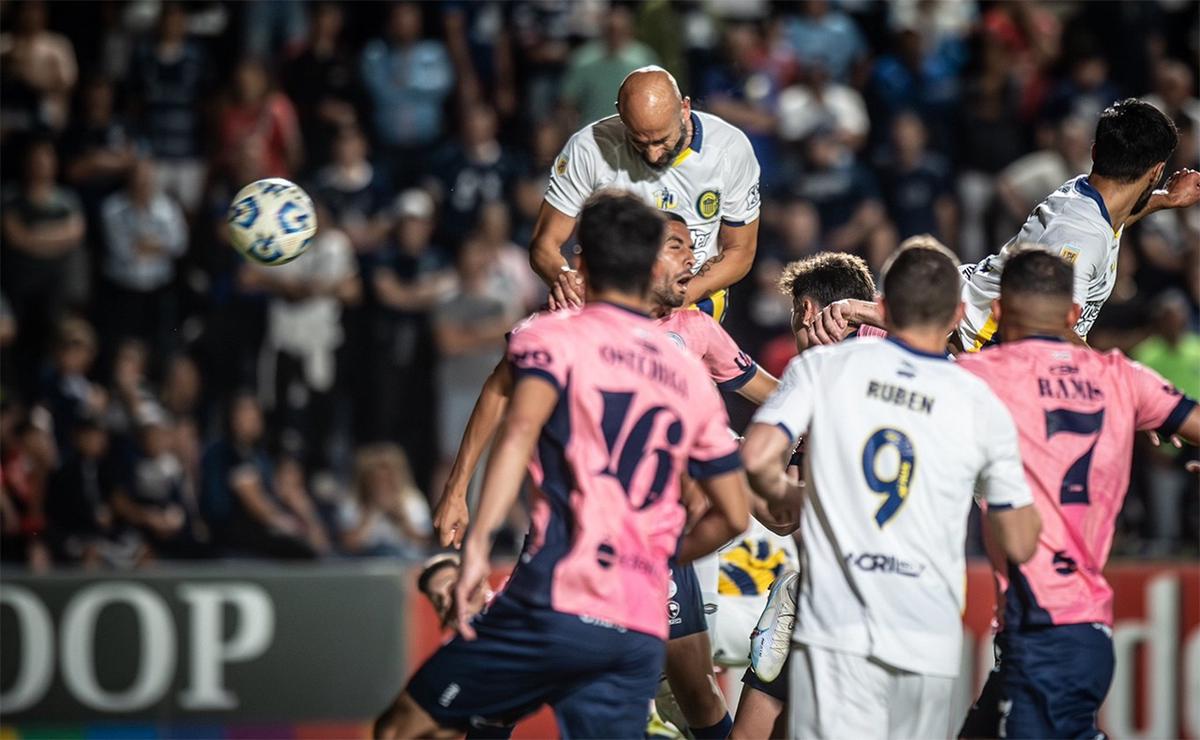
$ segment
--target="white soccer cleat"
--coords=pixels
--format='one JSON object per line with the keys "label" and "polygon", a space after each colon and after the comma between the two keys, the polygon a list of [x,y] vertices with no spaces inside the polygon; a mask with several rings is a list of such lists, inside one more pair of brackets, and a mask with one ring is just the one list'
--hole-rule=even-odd
{"label": "white soccer cleat", "polygon": [[789,570],[776,579],[770,589],[765,609],[751,635],[751,664],[758,678],[765,682],[773,682],[780,674],[790,652],[792,632],[795,624],[799,573]]}

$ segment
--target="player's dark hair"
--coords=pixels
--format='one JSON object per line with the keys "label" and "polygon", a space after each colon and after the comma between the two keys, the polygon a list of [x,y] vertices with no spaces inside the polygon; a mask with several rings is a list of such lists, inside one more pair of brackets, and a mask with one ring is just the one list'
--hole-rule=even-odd
{"label": "player's dark hair", "polygon": [[632,194],[618,191],[607,191],[592,196],[585,204],[580,214],[577,234],[582,260],[586,266],[589,285],[594,290],[610,290],[633,295],[643,295],[648,291],[651,270],[661,248],[665,221],[657,211]]}
{"label": "player's dark hair", "polygon": [[838,300],[849,299],[872,301],[875,296],[875,284],[868,265],[860,257],[842,252],[825,252],[790,263],[785,267],[778,283],[781,292],[796,301],[806,297],[820,304],[820,309]]}
{"label": "player's dark hair", "polygon": [[1015,294],[1034,295],[1058,298],[1070,301],[1073,297],[1074,267],[1063,258],[1047,251],[1038,245],[1030,245],[1019,247],[1007,257],[1001,277],[1000,288],[1001,296]]}
{"label": "player's dark hair", "polygon": [[659,211],[660,215],[668,221],[676,222],[686,226],[687,222],[685,218],[679,214],[671,211],[662,210]]}
{"label": "player's dark hair", "polygon": [[889,323],[894,329],[905,329],[910,327],[944,325],[950,323],[961,300],[961,281],[954,254],[931,237],[918,240],[909,240],[896,252],[885,266],[881,282],[886,303]]}
{"label": "player's dark hair", "polygon": [[1135,181],[1158,164],[1168,160],[1178,144],[1178,131],[1172,120],[1152,105],[1134,98],[1130,98],[1118,102],[1104,110],[1099,119],[1095,136],[1092,173],[1121,182]]}
{"label": "player's dark hair", "polygon": [[444,568],[455,567],[459,567],[460,563],[460,558],[451,552],[446,554],[436,555],[427,560],[418,578],[417,586],[419,591],[429,597],[429,584],[435,574]]}

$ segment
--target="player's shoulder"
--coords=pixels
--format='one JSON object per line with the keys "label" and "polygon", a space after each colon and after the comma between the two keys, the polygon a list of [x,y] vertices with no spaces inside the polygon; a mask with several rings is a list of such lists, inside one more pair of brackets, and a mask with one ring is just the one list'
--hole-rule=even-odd
{"label": "player's shoulder", "polygon": [[597,153],[610,150],[623,145],[625,138],[624,128],[620,119],[616,114],[586,125],[573,135],[570,143],[576,148],[586,151]]}
{"label": "player's shoulder", "polygon": [[571,319],[579,314],[579,310],[574,308],[568,308],[551,311],[547,310],[539,311],[529,315],[515,324],[509,333],[510,340],[517,337],[549,337],[565,332],[571,331]]}
{"label": "player's shoulder", "polygon": [[752,155],[753,149],[748,136],[738,127],[713,114],[699,111],[693,111],[702,127],[704,141],[702,147],[711,143],[714,150],[727,154],[732,153],[739,156],[748,152]]}

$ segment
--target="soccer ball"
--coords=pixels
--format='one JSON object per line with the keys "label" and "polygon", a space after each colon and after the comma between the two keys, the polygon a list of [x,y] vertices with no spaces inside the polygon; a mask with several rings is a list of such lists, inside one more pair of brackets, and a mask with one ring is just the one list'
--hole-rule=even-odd
{"label": "soccer ball", "polygon": [[267,178],[250,183],[240,190],[230,205],[227,218],[230,240],[234,247],[249,259],[264,265],[280,265],[294,260],[306,251],[317,229],[317,222],[314,205],[308,194],[296,184],[281,178]]}

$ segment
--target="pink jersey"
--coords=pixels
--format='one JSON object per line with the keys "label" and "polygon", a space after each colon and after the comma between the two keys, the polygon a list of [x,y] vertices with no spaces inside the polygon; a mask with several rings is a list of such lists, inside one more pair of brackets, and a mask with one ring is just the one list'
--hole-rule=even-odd
{"label": "pink jersey", "polygon": [[708,370],[710,376],[722,391],[737,391],[757,374],[757,365],[735,342],[713,317],[699,310],[678,310],[657,322],[668,338],[700,358]]}
{"label": "pink jersey", "polygon": [[1101,353],[1056,339],[1035,338],[1009,343],[959,358],[962,367],[984,379],[1007,406],[1017,425],[1024,468],[1043,524],[1036,556],[1018,568],[989,546],[997,587],[997,621],[1005,629],[1092,622],[1112,623],[1112,590],[1102,575],[1114,534],[1114,524],[1128,489],[1135,432],[1142,430],[1175,431],[1195,404],[1157,374],[1116,352]]}
{"label": "pink jersey", "polygon": [[530,536],[504,593],[529,605],[577,615],[663,638],[668,632],[663,610],[669,579],[667,560],[676,551],[686,516],[680,501],[680,474],[685,471],[699,479],[736,471],[741,463],[722,400],[699,359],[673,343],[652,320],[614,304],[591,303],[578,312],[541,314],[525,322],[510,338],[508,356],[518,383],[535,376],[554,385],[560,392],[558,404],[542,431],[530,472],[535,488]]}

